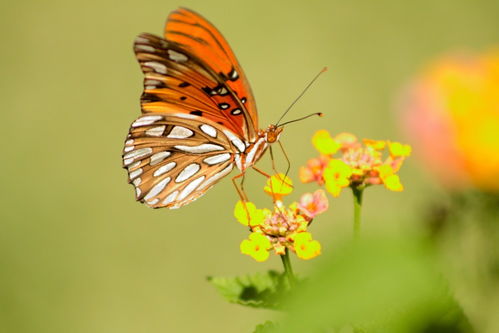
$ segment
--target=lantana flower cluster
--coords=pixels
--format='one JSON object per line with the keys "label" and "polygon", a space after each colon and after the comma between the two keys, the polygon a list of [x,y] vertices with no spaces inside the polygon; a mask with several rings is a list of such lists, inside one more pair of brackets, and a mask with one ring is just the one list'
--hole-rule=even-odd
{"label": "lantana flower cluster", "polygon": [[248,239],[242,241],[240,245],[241,252],[252,257],[257,261],[262,262],[268,259],[271,251],[278,255],[285,255],[288,250],[295,253],[300,259],[310,259],[319,255],[321,251],[321,246],[319,242],[313,239],[308,230],[309,225],[315,217],[328,209],[328,200],[324,191],[320,189],[312,193],[307,193],[301,196],[299,202],[294,202],[287,206],[282,202],[282,197],[291,193],[293,189],[291,180],[280,173],[270,178],[263,190],[274,198],[274,206],[273,210],[265,208],[259,209],[251,202],[238,201],[233,212],[236,218],[241,224],[249,227],[251,232]]}
{"label": "lantana flower cluster", "polygon": [[383,184],[388,189],[394,191],[402,191],[403,187],[397,174],[406,158],[411,154],[411,146],[397,142],[366,139],[360,141],[351,133],[341,133],[333,137],[325,130],[320,130],[315,133],[312,139],[313,146],[319,151],[320,156],[309,160],[306,166],[300,168],[300,180],[305,183],[316,182],[320,185],[325,185],[326,189],[335,197],[339,196],[343,188],[350,187],[363,188],[367,186]]}

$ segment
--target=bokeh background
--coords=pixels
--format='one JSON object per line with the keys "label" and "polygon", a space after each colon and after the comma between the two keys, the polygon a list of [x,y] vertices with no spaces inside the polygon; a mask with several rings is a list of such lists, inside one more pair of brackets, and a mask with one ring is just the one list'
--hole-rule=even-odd
{"label": "bokeh background", "polygon": [[[179,210],[152,210],[134,201],[133,190],[121,165],[121,149],[130,124],[139,113],[142,75],[132,52],[132,40],[141,32],[161,34],[167,13],[180,5],[194,9],[214,23],[228,39],[249,78],[257,100],[262,127],[275,121],[313,76],[325,65],[330,68],[289,114],[288,119],[319,111],[327,116],[290,125],[281,137],[292,162],[291,175],[298,184],[297,171],[315,153],[309,139],[316,130],[324,128],[333,133],[348,131],[362,137],[408,141],[400,121],[399,101],[410,80],[435,58],[450,52],[482,52],[499,43],[498,2],[481,0],[397,1],[183,1],[43,1],[0,2],[0,32],[3,47],[0,55],[2,127],[0,253],[0,332],[248,332],[273,314],[268,311],[250,309],[226,303],[204,279],[209,275],[234,275],[281,267],[277,256],[262,265],[239,253],[239,244],[248,234],[231,215],[237,196],[229,180],[224,180],[203,198]],[[401,193],[389,192],[380,187],[369,189],[365,195],[363,234],[404,236],[422,231],[421,210],[431,198],[438,198],[442,191],[415,159],[409,158],[400,174],[406,190]],[[351,235],[352,206],[349,193],[331,201],[331,209],[314,223],[312,231],[328,254]],[[261,189],[264,181],[258,174],[248,173],[248,195],[260,205],[270,204]],[[296,262],[296,269],[304,274],[327,259]],[[294,198],[315,186],[297,184]],[[262,169],[271,170],[267,155],[260,163]],[[277,164],[284,170],[285,160],[278,155]]]}

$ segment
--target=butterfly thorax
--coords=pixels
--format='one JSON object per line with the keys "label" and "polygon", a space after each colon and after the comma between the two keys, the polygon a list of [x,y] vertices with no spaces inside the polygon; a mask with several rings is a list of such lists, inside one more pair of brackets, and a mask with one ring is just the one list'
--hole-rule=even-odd
{"label": "butterfly thorax", "polygon": [[236,155],[235,159],[236,165],[241,171],[245,171],[245,170],[253,165],[259,160],[266,150],[270,144],[277,142],[282,131],[283,127],[278,127],[274,125],[269,125],[267,129],[258,131],[257,138],[254,142],[249,144],[244,152]]}

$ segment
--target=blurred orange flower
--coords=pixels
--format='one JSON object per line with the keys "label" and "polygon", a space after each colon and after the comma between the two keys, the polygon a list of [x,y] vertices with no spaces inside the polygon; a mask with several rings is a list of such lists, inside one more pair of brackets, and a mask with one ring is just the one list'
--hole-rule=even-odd
{"label": "blurred orange flower", "polygon": [[485,190],[499,190],[499,50],[487,53],[464,56],[450,56],[441,58],[430,64],[418,78],[412,83],[402,104],[403,118],[404,124],[420,157],[443,184],[449,187],[460,187],[472,185]]}

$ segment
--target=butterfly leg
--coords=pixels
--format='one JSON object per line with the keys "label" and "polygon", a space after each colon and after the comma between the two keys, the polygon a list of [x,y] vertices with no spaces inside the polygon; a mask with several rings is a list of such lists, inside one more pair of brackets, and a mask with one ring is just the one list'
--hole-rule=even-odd
{"label": "butterfly leg", "polygon": [[269,146],[270,159],[271,159],[272,168],[276,175],[277,174],[280,172],[278,172],[275,164],[275,160],[273,152],[272,146]]}
{"label": "butterfly leg", "polygon": [[287,154],[281,141],[278,141],[279,147],[280,145],[281,151],[282,151],[287,163],[286,173],[285,174],[285,179],[289,173],[291,167],[291,163],[289,158]]}
{"label": "butterfly leg", "polygon": [[[283,180],[283,184],[285,179],[288,176],[291,164],[289,158],[284,149],[284,148],[279,140],[278,142],[287,162],[287,166],[285,176]],[[272,146],[270,146],[269,149],[272,166],[273,171],[277,174],[279,174],[279,173],[276,168],[275,163],[275,161],[273,153]],[[285,184],[293,188],[294,187],[290,184],[287,183]]]}
{"label": "butterfly leg", "polygon": [[[237,191],[241,201],[242,201],[247,217],[248,221],[251,219],[249,211],[247,208],[246,203],[247,202],[249,201],[244,191],[244,185],[243,185],[245,177],[245,172],[241,172],[241,173],[237,175],[232,178],[232,182]],[[235,179],[241,178],[240,188],[237,184]]]}
{"label": "butterfly leg", "polygon": [[[241,173],[237,175],[232,178],[232,182],[237,191],[240,198],[243,202],[249,201],[244,191],[243,183],[244,181],[245,172],[241,172]],[[241,185],[239,186],[237,185],[236,180],[236,179],[241,178],[242,176]]]}
{"label": "butterfly leg", "polygon": [[[272,178],[271,177],[270,175],[254,166],[252,166],[253,169],[259,173],[264,176],[268,179]],[[275,202],[277,200],[276,197],[273,187],[273,183],[272,182],[268,182],[271,184],[269,184],[272,192],[273,201]]]}

